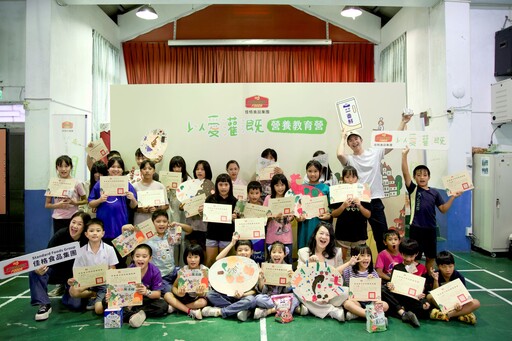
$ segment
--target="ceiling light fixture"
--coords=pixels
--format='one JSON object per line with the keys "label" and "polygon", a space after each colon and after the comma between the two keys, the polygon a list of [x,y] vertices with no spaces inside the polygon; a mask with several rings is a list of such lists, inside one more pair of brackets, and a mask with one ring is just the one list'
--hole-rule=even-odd
{"label": "ceiling light fixture", "polygon": [[153,20],[158,18],[158,14],[156,12],[151,6],[152,5],[143,5],[137,10],[136,15],[138,17],[147,20]]}
{"label": "ceiling light fixture", "polygon": [[344,17],[351,18],[354,20],[356,20],[354,19],[362,14],[362,10],[360,8],[352,6],[345,6],[343,10],[342,10],[340,14]]}

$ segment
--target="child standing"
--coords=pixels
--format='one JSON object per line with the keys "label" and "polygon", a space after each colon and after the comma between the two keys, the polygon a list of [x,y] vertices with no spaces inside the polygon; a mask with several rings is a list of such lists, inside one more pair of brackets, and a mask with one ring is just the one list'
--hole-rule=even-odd
{"label": "child standing", "polygon": [[[343,280],[346,285],[350,283],[350,278],[379,278],[379,276],[373,268],[371,248],[366,245],[361,245],[351,250],[351,255],[357,255],[357,263],[351,267],[347,267],[343,272]],[[344,302],[343,306],[347,311],[346,316],[347,320],[355,319],[359,317],[365,318],[365,306],[372,302],[362,302],[350,298]],[[378,302],[383,304],[383,309],[385,313],[390,308],[386,302]]]}
{"label": "child standing", "polygon": [[[172,288],[172,292],[165,293],[164,298],[166,302],[170,305],[169,310],[170,314],[174,309],[174,308],[186,313],[190,318],[201,320],[202,318],[201,309],[207,305],[206,294],[208,287],[199,286],[196,292],[185,292],[185,286],[179,287],[180,276],[178,272],[178,276]],[[184,261],[186,264],[179,272],[197,269],[203,271],[209,269],[203,265],[204,257],[204,252],[199,245],[195,244],[190,246],[185,249],[184,257]]]}
{"label": "child standing", "polygon": [[234,220],[237,216],[234,211],[237,201],[233,194],[233,191],[231,179],[228,174],[223,173],[216,178],[215,187],[215,193],[207,197],[205,203],[209,203],[227,205],[231,205],[232,220],[230,224],[211,222],[207,222],[206,245],[206,264],[209,268],[213,264],[218,254],[229,244],[234,231]]}
{"label": "child standing", "polygon": [[243,186],[247,185],[247,182],[240,178],[238,177],[239,173],[240,167],[237,161],[235,160],[231,160],[227,162],[226,167],[226,171],[229,176],[230,176],[233,185],[243,185]]}
{"label": "child standing", "polygon": [[132,253],[133,263],[130,267],[138,267],[141,271],[141,283],[137,285],[136,293],[143,295],[143,304],[139,306],[124,307],[123,316],[124,321],[129,323],[131,327],[136,328],[140,327],[148,317],[160,317],[165,315],[168,310],[168,305],[161,297],[161,292],[163,288],[163,284],[160,272],[156,266],[150,263],[152,256],[152,249],[146,244],[141,244],[136,247]]}
{"label": "child standing", "polygon": [[[193,229],[192,233],[186,236],[186,240],[187,244],[199,244],[206,251],[206,235],[207,225],[202,219],[202,215],[200,214],[187,218],[186,219],[186,224],[190,225]],[[200,180],[204,180],[206,179],[211,181],[212,177],[212,173],[210,165],[207,161],[203,160],[198,160],[195,165],[193,171],[194,178]],[[183,203],[179,208],[183,209]]]}
{"label": "child standing", "polygon": [[[257,292],[253,289],[249,290],[243,293],[236,292],[234,296],[228,296],[212,289],[208,292],[207,297],[208,301],[214,306],[207,306],[202,309],[202,315],[205,317],[219,317],[226,318],[236,314],[238,319],[243,322],[246,321],[250,314],[250,309],[254,307],[254,296]],[[235,247],[236,253],[237,256],[250,258],[253,252],[251,240],[239,240],[239,235],[234,233],[231,241],[225,249],[220,252],[216,259],[217,260],[221,259],[227,256],[232,248]]]}
{"label": "child standing", "polygon": [[[274,149],[268,148],[261,153],[261,157],[268,160],[272,161],[273,163],[277,162],[277,157],[278,159],[277,153]],[[261,183],[262,187],[262,199],[264,198],[271,193],[271,180],[264,180],[256,179]],[[274,174],[283,174],[282,168],[278,167],[274,167]]]}
{"label": "child standing", "polygon": [[418,256],[420,259],[424,251],[426,258],[426,268],[429,269],[433,267],[437,249],[436,216],[435,207],[437,207],[441,213],[446,213],[451,206],[455,198],[460,196],[462,192],[457,192],[450,197],[446,203],[438,191],[428,186],[428,182],[430,178],[430,170],[424,165],[419,165],[413,170],[413,174],[416,184],[413,183],[409,172],[407,160],[409,149],[407,146],[402,153],[402,162],[401,166],[406,187],[409,194],[411,205],[410,231],[409,236],[418,242],[420,249]]}
{"label": "child standing", "polygon": [[[330,167],[328,163],[327,162],[327,166],[323,166],[326,164],[321,162],[322,166],[322,170],[320,175],[320,179],[319,181],[328,185],[328,186],[332,186],[338,184],[338,180],[334,174],[332,172]],[[325,155],[325,152],[321,150],[317,150],[313,155],[313,159],[316,160],[323,155]],[[306,173],[306,175],[304,178],[304,182],[309,182],[309,180]]]}
{"label": "child standing", "polygon": [[[74,262],[73,268],[106,264],[109,269],[114,269],[118,262],[114,248],[102,242],[102,237],[105,235],[103,223],[100,219],[91,219],[86,226],[85,236],[89,239],[87,244],[81,247],[79,255]],[[87,305],[87,310],[94,310],[97,315],[102,315],[104,310],[103,302],[106,292],[106,285],[98,286],[89,288],[76,286],[78,284],[74,278],[70,278],[67,283],[70,287],[69,293],[72,298],[90,299]]]}
{"label": "child standing", "polygon": [[[45,197],[45,208],[53,209],[52,217],[53,221],[53,229],[55,234],[60,229],[64,229],[68,227],[71,221],[71,217],[78,211],[78,206],[87,204],[87,200],[86,193],[82,183],[75,179],[75,185],[70,197]],[[62,155],[56,159],[55,163],[58,177],[64,179],[72,179],[71,172],[73,168],[72,159],[66,155]]]}
{"label": "child standing", "polygon": [[[298,217],[298,248],[302,248],[306,246],[312,235],[313,231],[316,227],[320,221],[327,221],[327,222],[331,220],[331,214],[327,212],[317,217],[315,217],[307,220],[303,214],[299,219]],[[320,191],[323,195],[327,196],[327,200],[329,201],[329,186],[325,184],[320,182],[320,174],[322,170],[322,166],[317,160],[312,160],[307,163],[306,168],[307,175],[309,182],[304,184],[314,187]]]}
{"label": "child standing", "polygon": [[169,208],[167,195],[167,191],[164,185],[159,182],[154,180],[155,168],[155,162],[148,160],[143,160],[140,165],[141,181],[135,183],[134,187],[137,192],[142,191],[153,191],[157,190],[162,192],[164,199],[164,204],[156,206],[137,207],[134,217],[134,223],[135,225],[139,224],[144,221],[151,218],[152,213],[153,213],[157,210],[166,210]]}
{"label": "child standing", "polygon": [[[459,278],[466,287],[465,278],[455,268],[455,263],[453,255],[447,251],[441,251],[435,259],[438,267],[438,272],[435,272],[433,268],[429,269],[429,276],[427,277],[426,286],[429,291]],[[457,305],[455,309],[445,314],[437,308],[432,309],[430,316],[431,319],[446,321],[448,321],[452,318],[458,318],[459,321],[474,325],[478,321],[474,313],[480,306],[479,300],[474,299],[471,301],[461,306]],[[431,294],[426,297],[432,304],[438,307]]]}
{"label": "child standing", "polygon": [[[359,198],[353,198],[341,203],[331,204],[331,214],[333,218],[337,218],[335,231],[336,235],[336,244],[341,247],[344,261],[348,261],[350,257],[350,250],[359,245],[365,245],[368,238],[367,231],[367,224],[371,214],[371,204],[366,202],[361,202]],[[346,166],[342,172],[342,179],[343,183],[353,184],[357,183],[358,179],[357,170],[351,166]]]}
{"label": "child standing", "polygon": [[[256,295],[255,300],[256,308],[254,314],[254,319],[259,319],[276,313],[276,308],[274,303],[271,298],[272,295],[275,295],[288,293],[292,293],[292,287],[283,286],[265,285],[265,278],[263,272],[261,271],[257,287],[260,294]],[[286,248],[284,244],[276,240],[272,245],[269,246],[269,255],[268,263],[281,264],[285,264],[285,257],[290,253],[290,249]],[[301,315],[308,315],[308,310],[304,304],[299,306],[300,302],[294,294],[292,297],[291,311],[292,315],[295,311]],[[290,269],[290,278],[293,273]]]}
{"label": "child standing", "polygon": [[[284,244],[289,250],[293,250],[293,239],[292,222],[296,217],[292,215],[283,215],[280,212],[279,215],[275,217],[269,217],[267,222],[266,231],[266,239],[265,241],[267,249],[272,244],[278,241]],[[289,190],[289,186],[287,178],[282,174],[276,174],[272,177],[271,184],[271,194],[265,197],[263,205],[268,206],[271,199],[284,197],[285,193]],[[293,263],[291,251],[286,256],[286,263],[291,264]]]}
{"label": "child standing", "polygon": [[[255,205],[262,206],[263,202],[261,198],[262,189],[261,184],[257,181],[251,181],[247,186],[247,203]],[[265,259],[265,239],[256,239],[252,240],[253,246],[253,259],[260,265]],[[237,203],[237,205],[241,203]]]}
{"label": "child standing", "polygon": [[399,251],[400,237],[398,231],[394,230],[388,230],[384,235],[384,240],[383,242],[386,247],[386,249],[382,251],[378,254],[376,263],[375,267],[378,274],[381,279],[386,282],[390,281],[390,277],[394,266],[403,262],[403,258]]}

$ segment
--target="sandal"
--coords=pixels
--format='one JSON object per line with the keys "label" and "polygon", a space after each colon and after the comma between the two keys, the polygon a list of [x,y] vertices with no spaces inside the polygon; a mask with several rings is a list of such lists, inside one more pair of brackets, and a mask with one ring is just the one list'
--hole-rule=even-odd
{"label": "sandal", "polygon": [[431,312],[430,314],[430,318],[434,320],[449,321],[449,317],[438,309],[434,308]]}
{"label": "sandal", "polygon": [[468,314],[459,316],[458,319],[460,321],[468,324],[475,325],[477,321],[477,319],[474,313],[470,313]]}

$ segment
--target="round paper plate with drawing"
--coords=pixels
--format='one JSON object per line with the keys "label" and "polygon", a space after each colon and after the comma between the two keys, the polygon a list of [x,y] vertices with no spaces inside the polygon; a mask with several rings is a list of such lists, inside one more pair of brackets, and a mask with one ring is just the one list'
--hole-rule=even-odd
{"label": "round paper plate with drawing", "polygon": [[346,296],[348,299],[348,287],[343,287],[343,280],[341,275],[335,268],[328,265],[324,262],[309,262],[308,264],[297,269],[293,275],[291,281],[293,290],[295,294],[303,299],[303,300],[312,302],[325,303],[337,296]]}
{"label": "round paper plate with drawing", "polygon": [[204,193],[207,198],[210,195],[215,193],[215,185],[211,180],[205,179],[204,179],[201,185],[201,187],[196,194],[197,195]]}
{"label": "round paper plate with drawing", "polygon": [[209,282],[216,291],[234,297],[236,292],[243,293],[253,288],[257,283],[259,275],[259,267],[256,262],[249,258],[237,256],[230,256],[216,261],[209,270]]}
{"label": "round paper plate with drawing", "polygon": [[192,179],[181,183],[176,190],[176,198],[182,203],[186,200],[195,197],[197,194],[201,189],[201,187],[203,180],[196,179]]}
{"label": "round paper plate with drawing", "polygon": [[167,135],[164,130],[160,129],[154,129],[149,132],[146,136],[144,136],[140,144],[140,149],[143,155],[150,159],[155,159],[159,156],[164,154],[167,148],[168,144]]}

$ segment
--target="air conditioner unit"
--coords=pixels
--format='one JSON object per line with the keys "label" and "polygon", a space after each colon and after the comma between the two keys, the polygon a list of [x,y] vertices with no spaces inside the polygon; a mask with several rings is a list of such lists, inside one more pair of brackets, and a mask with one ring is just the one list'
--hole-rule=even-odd
{"label": "air conditioner unit", "polygon": [[512,79],[508,79],[491,85],[491,109],[493,113],[493,123],[497,124],[501,123],[512,122]]}

